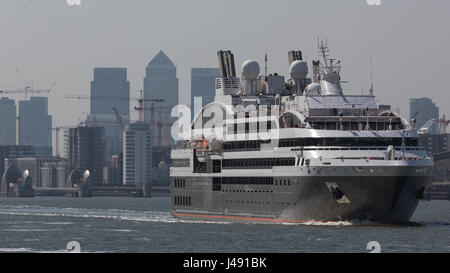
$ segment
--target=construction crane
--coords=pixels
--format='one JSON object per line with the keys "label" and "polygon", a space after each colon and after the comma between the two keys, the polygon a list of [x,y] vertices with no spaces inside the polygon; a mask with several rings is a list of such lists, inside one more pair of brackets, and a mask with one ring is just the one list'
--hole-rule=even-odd
{"label": "construction crane", "polygon": [[[158,134],[158,138],[157,146],[166,145],[170,145],[170,133],[169,128],[173,124],[169,122],[169,114],[172,108],[168,106],[156,106],[152,103],[151,107],[143,108],[145,107],[135,107],[135,110],[139,111],[141,116],[143,111],[151,111],[151,120],[150,125],[151,123],[152,128],[157,128]],[[155,123],[155,118],[157,112],[159,115],[159,121]],[[151,133],[152,135],[152,139],[155,139],[153,129]],[[166,128],[163,133],[163,127]],[[161,116],[164,115],[164,118]],[[161,141],[164,140],[164,143]],[[163,135],[164,132],[164,137]]]}
{"label": "construction crane", "polygon": [[[157,98],[153,99],[144,99],[143,94],[143,90],[139,90],[140,92],[140,97],[133,97],[111,96],[100,96],[78,95],[66,95],[65,97],[69,99],[90,99],[107,100],[130,101],[137,101],[139,106],[138,107],[134,107],[135,110],[139,111],[139,120],[143,122],[143,112],[145,108],[143,107],[144,102],[151,102],[151,106],[150,108],[154,109],[154,103],[158,103],[163,102],[166,100],[164,99]],[[152,139],[154,136],[154,128],[155,124],[154,120],[155,118],[155,114],[154,116],[155,111],[152,111],[150,125],[151,123],[152,129],[151,133],[152,135]]]}
{"label": "construction crane", "polygon": [[24,86],[23,89],[17,88],[19,89],[0,90],[0,94],[24,94],[25,96],[25,101],[27,98],[27,94],[30,93],[46,93],[48,94],[54,86],[55,86],[56,82],[53,82],[51,86],[47,89],[34,89],[32,86],[32,82],[26,83],[23,78],[18,68],[16,68],[16,72],[17,72],[19,77],[22,82],[23,86]]}
{"label": "construction crane", "polygon": [[447,127],[450,123],[450,120],[446,120],[446,116],[444,114],[443,117],[441,119],[437,120],[434,120],[436,121],[434,122],[439,124],[440,132],[442,134],[446,134],[447,132]]}
{"label": "construction crane", "polygon": [[27,98],[26,95],[29,93],[49,93],[50,91],[50,89],[13,89],[11,90],[0,90],[0,94],[25,94],[25,99]]}
{"label": "construction crane", "polygon": [[[93,100],[91,99],[97,100],[95,99],[102,100],[108,100],[129,101],[137,101],[139,105],[139,107],[134,107],[135,109],[139,111],[139,109],[144,109],[143,104],[145,101],[155,103],[163,102],[166,100],[164,99],[158,99],[160,98],[154,99],[145,99],[143,98],[142,89],[141,91],[141,96],[139,97],[131,97],[111,96],[99,96],[79,95],[66,95],[65,98],[72,99],[88,99]],[[143,120],[142,113],[140,112],[139,120]]]}
{"label": "construction crane", "polygon": [[[109,100],[128,101],[138,101],[142,99],[138,97],[133,97],[115,96],[99,96],[81,95],[66,95],[65,98],[72,99],[92,99],[97,100],[95,99],[102,100]],[[147,101],[147,99],[144,100]]]}
{"label": "construction crane", "polygon": [[112,108],[116,116],[117,120],[120,124],[120,126],[122,134],[123,136],[125,129],[124,124],[122,118],[119,113],[117,109],[114,107]]}

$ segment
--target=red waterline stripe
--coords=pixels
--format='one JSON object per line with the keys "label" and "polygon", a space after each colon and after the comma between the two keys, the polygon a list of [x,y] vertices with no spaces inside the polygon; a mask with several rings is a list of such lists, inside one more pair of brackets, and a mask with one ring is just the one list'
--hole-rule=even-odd
{"label": "red waterline stripe", "polygon": [[291,220],[285,219],[287,220],[280,219],[260,218],[247,217],[231,216],[210,215],[193,214],[173,213],[173,214],[178,216],[193,217],[205,218],[226,219],[242,220],[257,221],[280,222],[297,223],[304,223],[311,222],[322,223],[326,223],[329,221],[322,221],[302,220]]}

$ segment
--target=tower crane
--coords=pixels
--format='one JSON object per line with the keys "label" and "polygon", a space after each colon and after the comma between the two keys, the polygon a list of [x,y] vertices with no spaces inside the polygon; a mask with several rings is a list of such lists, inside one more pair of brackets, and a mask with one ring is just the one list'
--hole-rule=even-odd
{"label": "tower crane", "polygon": [[54,86],[55,86],[56,82],[53,82],[51,86],[47,89],[34,89],[31,84],[24,81],[19,69],[17,67],[16,70],[23,85],[23,89],[17,88],[19,89],[16,89],[0,90],[0,94],[24,94],[25,96],[25,101],[27,98],[27,94],[30,93],[46,93],[48,94]]}
{"label": "tower crane", "polygon": [[116,116],[118,122],[119,122],[122,134],[123,136],[125,128],[124,125],[122,118],[119,113],[117,109],[114,107],[112,108]]}
{"label": "tower crane", "polygon": [[164,99],[159,98],[151,99],[144,99],[143,94],[143,90],[140,90],[140,97],[133,97],[111,96],[100,96],[78,95],[66,95],[65,97],[69,99],[90,99],[107,100],[130,101],[137,101],[139,106],[138,107],[134,107],[135,110],[139,111],[139,120],[143,122],[143,112],[145,108],[143,107],[144,102],[150,102],[152,103],[150,108],[153,109],[151,116],[151,120],[150,122],[152,129],[151,133],[153,139],[154,135],[155,117],[154,104],[157,103],[163,102],[166,100]]}
{"label": "tower crane", "polygon": [[446,116],[444,114],[443,117],[441,119],[437,120],[434,121],[439,124],[440,132],[442,134],[446,134],[447,132],[447,127],[450,123],[450,120],[446,120]]}
{"label": "tower crane", "polygon": [[[158,141],[157,145],[160,146],[163,144],[166,145],[170,145],[170,125],[173,125],[169,121],[169,114],[172,108],[168,106],[155,106],[153,102],[150,107],[143,107],[139,108],[135,107],[135,110],[140,112],[141,116],[143,111],[151,111],[151,122],[152,128],[156,127],[158,131]],[[155,118],[157,112],[159,115],[159,121],[155,123]],[[154,133],[152,130],[152,139],[154,139]],[[163,127],[165,128],[164,133],[164,138],[163,135]],[[164,143],[161,141],[164,140]],[[164,117],[161,116],[164,115]]]}

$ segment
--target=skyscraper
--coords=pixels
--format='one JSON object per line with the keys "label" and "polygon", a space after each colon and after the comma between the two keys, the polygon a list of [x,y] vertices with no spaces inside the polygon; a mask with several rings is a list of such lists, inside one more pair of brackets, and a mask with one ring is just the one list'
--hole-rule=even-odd
{"label": "skyscraper", "polygon": [[150,185],[152,177],[152,154],[151,137],[149,124],[139,120],[138,122],[130,124],[125,131],[124,141],[123,170],[123,184],[130,185],[146,184]]}
{"label": "skyscraper", "polygon": [[[120,114],[128,114],[130,110],[130,83],[127,79],[127,68],[94,68],[94,78],[91,82],[91,97],[96,97],[99,99],[91,99],[90,106],[90,110],[91,114],[114,114],[112,108],[115,107]],[[101,99],[106,98],[108,99]]]}
{"label": "skyscraper", "polygon": [[117,120],[113,108],[117,109],[125,123],[129,122],[130,102],[130,83],[127,79],[127,68],[111,68],[94,68],[94,79],[91,83],[91,91],[90,114],[86,122],[92,122],[94,126],[100,126],[105,128],[105,152],[107,159],[114,155],[119,155],[122,151],[122,133],[119,124],[114,124]]}
{"label": "skyscraper", "polygon": [[[156,110],[154,119],[155,123],[150,125],[152,129],[156,128],[158,123],[159,129],[153,132],[154,136],[153,143],[155,145],[159,144],[164,145],[168,145],[170,141],[170,125],[166,123],[174,122],[177,118],[171,118],[171,111],[174,106],[178,105],[179,101],[178,86],[178,79],[176,75],[176,68],[172,61],[167,57],[163,51],[160,51],[149,63],[146,69],[146,75],[144,79],[144,99],[164,99],[165,101],[161,103],[155,103]],[[146,111],[143,119],[147,122],[151,122],[150,111]],[[143,106],[149,110],[153,102],[145,101]]]}
{"label": "skyscraper", "polygon": [[215,91],[215,79],[220,77],[220,68],[191,68],[191,113],[192,119],[200,109],[195,109],[194,98],[197,97],[201,97],[202,101],[201,107],[202,107],[211,102],[214,101]]}
{"label": "skyscraper", "polygon": [[15,101],[5,97],[0,98],[0,145],[16,145],[16,119],[17,111]]}
{"label": "skyscraper", "polygon": [[51,150],[52,144],[52,116],[48,114],[48,97],[31,97],[30,100],[23,101],[19,101],[19,145],[29,145],[37,147],[45,147]]}
{"label": "skyscraper", "polygon": [[[415,118],[416,122],[414,128],[417,130],[421,128],[425,123],[431,119],[439,119],[439,109],[436,105],[431,99],[424,97],[420,98],[410,98],[410,119]],[[434,128],[429,132],[434,133],[438,133],[439,126],[434,126]]]}

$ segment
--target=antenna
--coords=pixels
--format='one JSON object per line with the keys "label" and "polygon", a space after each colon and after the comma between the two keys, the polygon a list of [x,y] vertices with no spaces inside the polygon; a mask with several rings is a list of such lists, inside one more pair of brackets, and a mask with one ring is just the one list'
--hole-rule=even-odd
{"label": "antenna", "polygon": [[371,71],[370,69],[371,77],[370,75],[371,79],[371,86],[369,90],[369,95],[372,96],[374,95],[373,80],[373,61],[372,48],[371,50],[371,55],[370,59]]}
{"label": "antenna", "polygon": [[267,41],[265,44],[265,59],[264,57],[265,63],[265,69],[264,76],[267,77],[268,69],[268,62],[267,47]]}
{"label": "antenna", "polygon": [[324,66],[327,67],[328,65],[327,59],[329,55],[328,56],[329,50],[327,44],[327,39],[325,43],[325,45],[323,40],[319,40],[319,36],[318,38],[318,50],[319,52],[322,56],[324,60]]}

